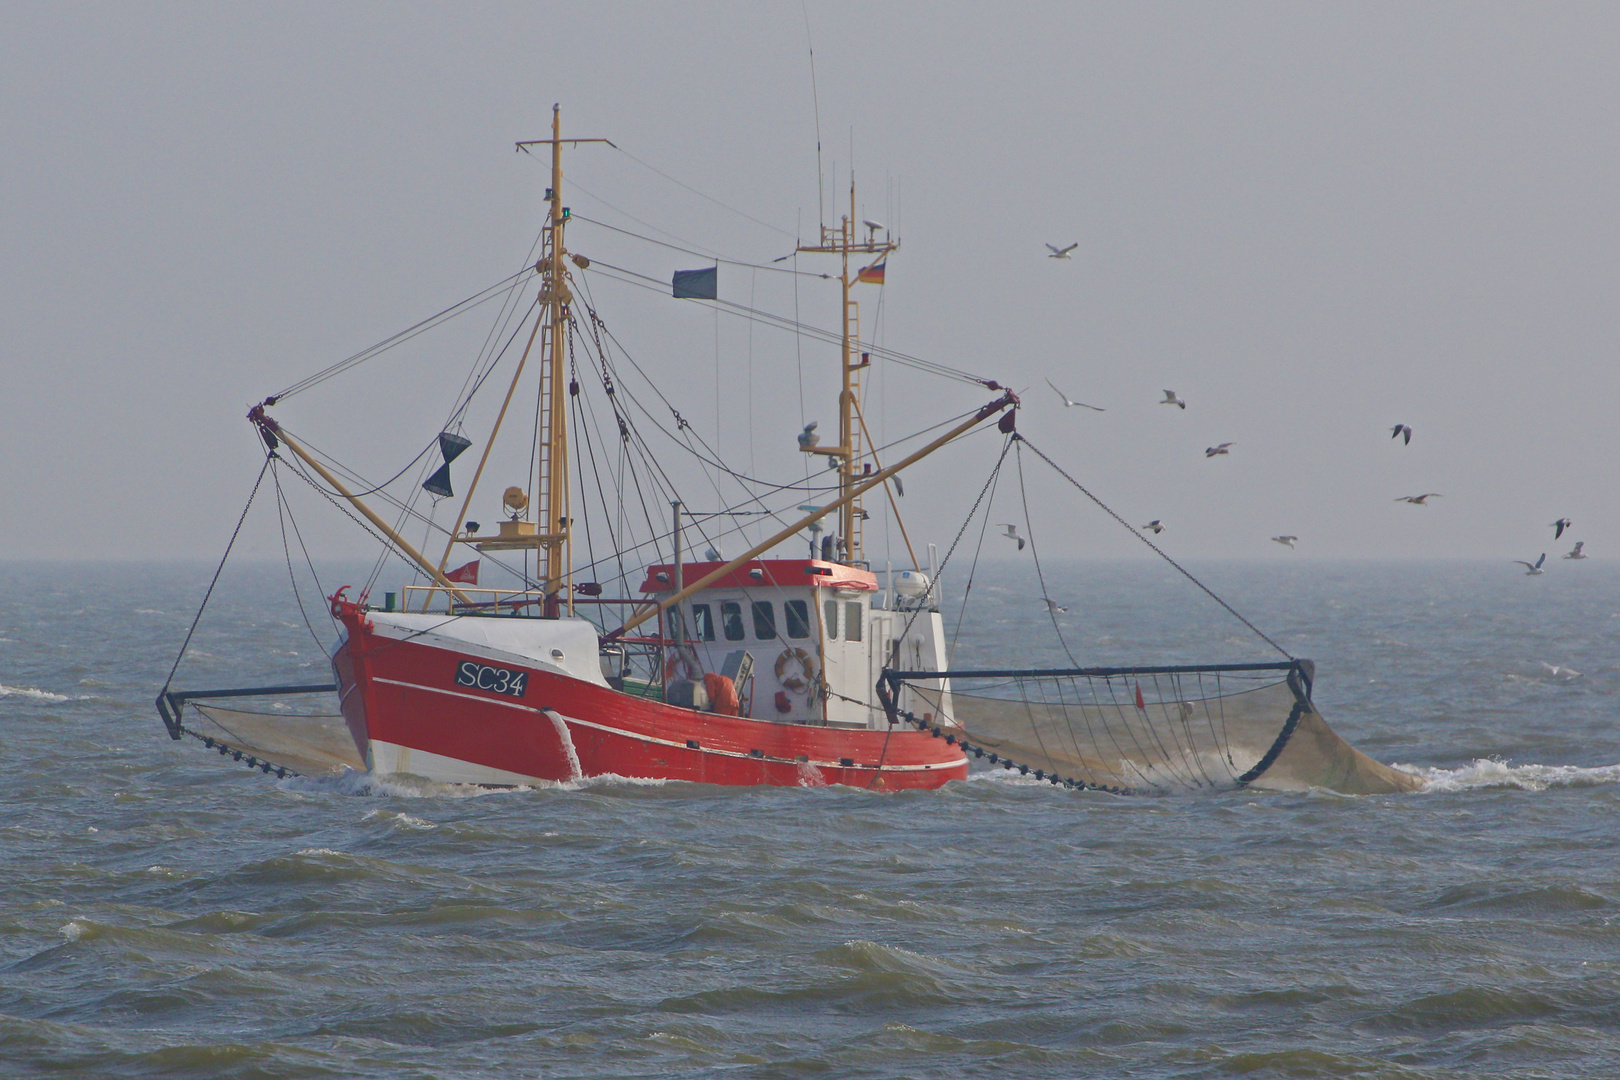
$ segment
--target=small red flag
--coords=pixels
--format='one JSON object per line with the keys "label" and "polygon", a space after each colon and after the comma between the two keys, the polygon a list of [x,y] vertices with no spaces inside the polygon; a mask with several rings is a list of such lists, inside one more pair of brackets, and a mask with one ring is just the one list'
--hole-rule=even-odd
{"label": "small red flag", "polygon": [[446,572],[445,577],[447,581],[477,585],[480,560],[474,560],[464,565]]}
{"label": "small red flag", "polygon": [[885,283],[886,258],[857,271],[857,280],[861,282],[868,282],[880,284]]}
{"label": "small red flag", "polygon": [[1135,704],[1138,709],[1145,711],[1145,702],[1140,684],[1137,682],[1136,687]]}

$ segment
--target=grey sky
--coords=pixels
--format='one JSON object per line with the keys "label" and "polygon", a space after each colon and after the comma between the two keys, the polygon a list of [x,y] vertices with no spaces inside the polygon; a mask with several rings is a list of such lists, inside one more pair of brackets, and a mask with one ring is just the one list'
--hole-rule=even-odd
{"label": "grey sky", "polygon": [[[1596,5],[889,5],[811,3],[829,205],[843,199],[852,147],[864,214],[899,221],[905,247],[891,262],[879,333],[888,346],[1028,387],[1021,429],[1132,519],[1165,518],[1178,556],[1532,558],[1557,546],[1546,523],[1567,514],[1598,558],[1620,548],[1615,492],[1620,168],[1620,8]],[[540,223],[544,167],[511,146],[544,133],[555,100],[570,134],[607,136],[638,158],[750,215],[811,239],[816,219],[815,131],[802,9],[786,4],[379,6],[5,5],[0,16],[0,557],[216,556],[261,461],[243,412],[250,403],[505,276],[522,263]],[[432,433],[490,322],[474,315],[466,327],[285,403],[280,418],[372,476],[390,476]],[[693,197],[612,150],[582,148],[568,158],[569,201],[577,213],[638,229],[629,214],[725,255],[769,263],[793,241]],[[797,475],[800,409],[793,337],[720,319],[721,451],[770,475]],[[716,319],[696,306],[598,280],[592,293],[604,316],[705,435],[716,433]],[[906,483],[916,533],[946,543],[993,451],[981,438]],[[1054,554],[1123,552],[1106,522],[1041,479],[1035,525]],[[973,406],[987,393],[886,372],[883,424],[891,436]],[[578,223],[569,247],[659,278],[698,261]],[[792,315],[791,278],[724,266],[721,296]],[[832,351],[804,343],[806,417],[832,423]],[[834,289],[806,280],[798,295],[805,321],[836,326]],[[353,525],[312,524],[322,551],[355,553]],[[1061,409],[1043,378],[1107,413]],[[1047,260],[1043,242],[1080,243],[1071,261]],[[1425,490],[1445,495],[1425,509],[1392,501]],[[1188,399],[1186,412],[1154,404],[1166,386]],[[1410,448],[1388,439],[1397,420],[1417,430]],[[1293,556],[1266,539],[1284,531],[1302,537]],[[1233,440],[1230,457],[1206,461],[1203,447]],[[268,530],[248,550],[280,553]]]}

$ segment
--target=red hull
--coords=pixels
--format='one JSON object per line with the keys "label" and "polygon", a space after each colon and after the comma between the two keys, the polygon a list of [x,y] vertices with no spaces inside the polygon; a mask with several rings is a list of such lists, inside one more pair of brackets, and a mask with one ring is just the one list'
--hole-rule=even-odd
{"label": "red hull", "polygon": [[343,712],[361,754],[374,770],[415,772],[436,779],[470,782],[566,781],[602,775],[740,785],[817,786],[839,784],[878,789],[934,788],[967,775],[967,761],[958,747],[923,732],[858,730],[776,723],[684,709],[532,667],[521,699],[455,683],[458,664],[478,654],[375,635],[365,612],[341,600],[334,606],[349,634],[333,657]]}

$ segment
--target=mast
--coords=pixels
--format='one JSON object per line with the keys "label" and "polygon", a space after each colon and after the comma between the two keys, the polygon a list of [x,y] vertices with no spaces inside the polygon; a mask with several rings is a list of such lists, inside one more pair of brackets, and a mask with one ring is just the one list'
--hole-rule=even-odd
{"label": "mast", "polygon": [[[535,502],[544,516],[538,524],[545,568],[536,567],[547,597],[546,614],[555,614],[555,595],[572,582],[564,580],[571,569],[567,429],[567,397],[558,390],[564,385],[566,320],[571,299],[563,268],[565,213],[562,201],[560,107],[554,103],[551,147],[550,224],[546,237],[546,268],[542,283],[542,299],[546,306],[547,363],[542,373],[540,408],[543,429],[538,435],[539,446]],[[572,589],[567,589],[570,615],[572,611]]]}
{"label": "mast", "polygon": [[572,297],[565,267],[565,226],[571,215],[562,198],[562,144],[611,143],[608,139],[563,139],[560,133],[560,106],[554,103],[551,139],[517,142],[518,149],[546,145],[551,147],[551,174],[546,196],[549,203],[549,219],[542,236],[542,255],[536,267],[541,273],[542,360],[538,409],[540,424],[534,494],[528,505],[537,516],[532,544],[537,549],[536,574],[546,595],[545,614],[559,615],[559,593],[567,598],[568,612],[572,615],[571,562],[571,497],[569,479],[568,412],[571,386],[567,369],[567,335]]}
{"label": "mast", "polygon": [[[861,395],[861,375],[870,363],[868,355],[860,351],[859,305],[852,297],[852,287],[859,279],[861,271],[881,265],[889,253],[901,246],[888,229],[869,224],[864,242],[857,239],[855,184],[852,172],[849,193],[849,211],[836,227],[820,226],[820,243],[798,247],[799,252],[837,254],[841,259],[842,328],[841,341],[841,389],[839,397],[839,442],[833,447],[806,447],[806,452],[830,457],[839,473],[839,509],[836,544],[844,547],[834,555],[839,561],[851,563],[865,562],[862,524],[866,517],[857,488],[866,451],[857,412]],[[865,257],[867,264],[850,273],[851,254]],[[884,241],[875,240],[880,228],[884,233]]]}

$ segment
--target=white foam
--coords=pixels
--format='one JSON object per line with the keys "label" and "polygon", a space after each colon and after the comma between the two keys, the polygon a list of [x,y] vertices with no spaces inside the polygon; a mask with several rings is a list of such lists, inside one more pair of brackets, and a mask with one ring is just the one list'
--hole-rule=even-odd
{"label": "white foam", "polygon": [[71,696],[30,687],[22,687],[12,686],[0,683],[0,697],[11,696],[18,696],[37,700],[53,702],[63,702],[72,700]]}
{"label": "white foam", "polygon": [[406,828],[417,830],[429,830],[437,828],[436,824],[402,813],[395,813],[384,810],[372,810],[363,815],[362,821],[384,820],[396,823]]}
{"label": "white foam", "polygon": [[1490,759],[1478,759],[1468,765],[1452,770],[1396,765],[1425,778],[1424,793],[1448,793],[1484,788],[1515,788],[1531,791],[1541,791],[1549,788],[1620,783],[1620,764],[1599,767],[1555,766],[1533,764],[1517,765]]}
{"label": "white foam", "polygon": [[[538,781],[531,784],[511,787],[486,787],[477,785],[444,783],[403,775],[380,776],[347,768],[342,775],[335,777],[294,776],[278,781],[277,786],[290,791],[311,794],[332,794],[363,797],[417,798],[475,798],[544,790],[579,791],[600,787],[660,787],[676,781],[660,778],[629,777],[616,774],[597,775],[564,782]],[[415,821],[401,816],[403,825]]]}
{"label": "white foam", "polygon": [[61,927],[59,932],[70,942],[79,940],[88,928],[88,924],[80,921],[80,917],[76,917]]}

